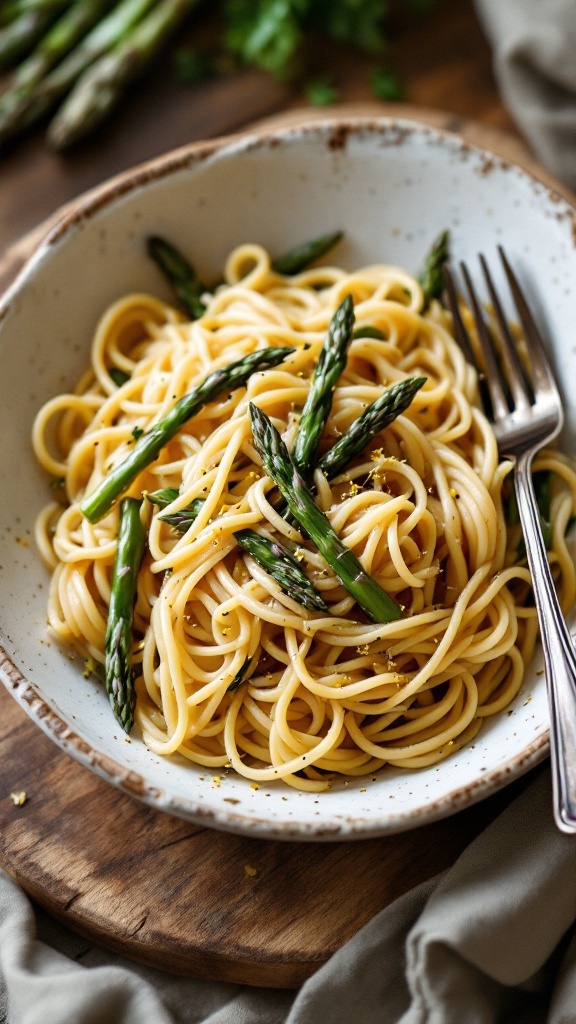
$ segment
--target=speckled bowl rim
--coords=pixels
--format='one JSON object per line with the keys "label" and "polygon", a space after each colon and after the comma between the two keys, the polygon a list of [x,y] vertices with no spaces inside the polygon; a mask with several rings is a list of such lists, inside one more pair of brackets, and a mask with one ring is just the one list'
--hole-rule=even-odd
{"label": "speckled bowl rim", "polygon": [[[377,837],[407,831],[450,816],[492,795],[543,761],[549,755],[549,731],[544,727],[524,750],[504,765],[482,773],[473,783],[458,787],[441,797],[424,804],[416,811],[387,813],[384,821],[360,818],[345,822],[271,822],[264,818],[246,817],[239,812],[215,810],[183,797],[175,799],[167,792],[93,747],[52,708],[14,664],[8,651],[0,645],[0,681],[35,724],[65,753],[110,784],[157,810],[206,826],[249,837],[277,840],[339,841]],[[0,299],[0,321],[4,318],[12,301],[55,244],[84,221],[118,198],[214,155],[226,152],[232,154],[296,137],[318,135],[324,139],[331,133],[329,144],[335,149],[344,147],[349,136],[366,132],[400,131],[405,136],[417,132],[437,141],[443,139],[462,152],[471,151],[484,158],[488,169],[493,162],[547,188],[550,197],[572,221],[576,234],[576,211],[562,186],[545,173],[539,176],[519,163],[505,159],[489,149],[461,138],[456,132],[411,118],[354,115],[318,118],[281,128],[265,127],[187,145],[114,176],[99,186],[84,193],[50,219],[53,223]]]}

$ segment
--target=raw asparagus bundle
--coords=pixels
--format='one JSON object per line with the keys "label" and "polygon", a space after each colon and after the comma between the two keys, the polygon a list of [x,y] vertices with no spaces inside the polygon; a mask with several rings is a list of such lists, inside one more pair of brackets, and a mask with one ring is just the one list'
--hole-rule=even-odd
{"label": "raw asparagus bundle", "polygon": [[[383,30],[393,4],[378,0],[259,0],[217,0],[203,5],[209,17],[215,15],[219,26],[215,53],[196,53],[188,47],[175,54],[197,65],[259,68],[283,81],[305,86],[304,77],[315,73],[306,56],[314,57],[319,39],[333,39],[374,56],[384,48],[385,35]],[[34,88],[14,119],[5,138],[11,138],[52,110],[66,95],[87,68],[88,79],[77,87],[81,91],[52,135],[53,143],[61,148],[82,137],[111,110],[132,78],[143,70],[162,47],[168,33],[177,27],[199,0],[151,0],[141,5],[151,12],[146,27],[137,24],[143,12],[129,24],[119,12],[139,7],[139,0],[117,0],[110,24],[107,18],[90,33],[90,44],[84,49],[84,39]],[[0,71],[18,65],[42,39],[59,13],[73,8],[80,0],[4,0],[0,5]],[[298,273],[298,262],[277,266],[280,273]],[[435,0],[410,0],[412,6],[428,7]],[[102,59],[102,66],[92,74],[89,65]],[[376,84],[377,73],[372,74],[373,91],[382,99]],[[313,83],[308,83],[307,93],[311,96]],[[394,0],[400,6],[409,0]],[[117,29],[110,34],[113,22]]]}
{"label": "raw asparagus bundle", "polygon": [[79,79],[68,97],[59,109],[48,130],[48,141],[55,150],[65,149],[85,136],[105,118],[118,103],[127,84],[143,72],[164,42],[199,0],[159,0],[148,15],[136,25],[128,38],[120,40],[114,48],[89,67]]}
{"label": "raw asparagus bundle", "polygon": [[50,7],[29,10],[23,9],[21,13],[17,12],[14,18],[7,23],[0,31],[0,72],[12,66],[30,51],[48,28],[54,19],[54,9]]}
{"label": "raw asparagus bundle", "polygon": [[128,38],[133,27],[157,0],[122,0],[93,27],[67,55],[59,54],[62,58],[48,75],[38,80],[24,98],[18,98],[17,71],[14,80],[4,94],[3,101],[12,112],[5,122],[0,123],[0,143],[21,133],[54,109],[61,99],[68,94],[81,74],[94,62],[124,38]]}
{"label": "raw asparagus bundle", "polygon": [[10,86],[0,97],[0,140],[4,141],[18,130],[18,126],[25,116],[27,102],[35,88],[48,74],[52,67],[68,53],[79,39],[98,21],[112,4],[112,0],[76,0],[51,27],[35,49],[19,67],[13,76]]}
{"label": "raw asparagus bundle", "polygon": [[3,93],[0,106],[0,145],[23,132],[61,104],[48,129],[48,139],[55,148],[64,149],[86,135],[107,116],[120,100],[127,85],[145,70],[170,36],[200,0],[13,0],[3,15],[7,22],[0,30],[0,71],[18,65]]}

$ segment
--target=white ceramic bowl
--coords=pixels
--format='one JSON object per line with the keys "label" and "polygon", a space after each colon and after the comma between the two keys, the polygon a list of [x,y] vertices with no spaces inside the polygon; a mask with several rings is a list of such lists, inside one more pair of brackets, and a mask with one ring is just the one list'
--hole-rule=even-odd
{"label": "white ceramic bowl", "polygon": [[87,363],[90,338],[97,318],[107,304],[129,290],[162,291],[157,270],[146,257],[143,239],[150,233],[162,234],[191,255],[202,277],[216,276],[229,249],[243,241],[258,241],[277,254],[306,239],[339,228],[346,232],[336,258],[349,268],[375,261],[390,262],[417,271],[432,240],[445,227],[450,229],[454,255],[471,260],[481,250],[489,256],[501,242],[534,298],[535,309],[550,340],[567,400],[567,438],[576,436],[576,369],[572,327],[576,320],[574,210],[521,170],[442,132],[409,121],[341,120],[190,147],[124,175],[78,202],[42,243],[0,306],[0,495],[1,677],[21,705],[61,748],[112,783],[165,811],[222,829],[270,838],[344,839],[396,832],[448,815],[496,790],[547,756],[547,714],[544,681],[534,665],[518,698],[507,712],[488,723],[471,746],[434,768],[408,774],[390,768],[374,780],[348,780],[321,795],[303,793],[278,784],[253,790],[247,780],[224,774],[220,788],[213,788],[209,772],[151,755],[136,736],[127,744],[111,714],[103,689],[82,677],[82,666],[45,636],[45,606],[48,577],[29,539],[37,513],[47,499],[47,481],[32,457],[29,438],[33,415],[44,400],[71,386]]}

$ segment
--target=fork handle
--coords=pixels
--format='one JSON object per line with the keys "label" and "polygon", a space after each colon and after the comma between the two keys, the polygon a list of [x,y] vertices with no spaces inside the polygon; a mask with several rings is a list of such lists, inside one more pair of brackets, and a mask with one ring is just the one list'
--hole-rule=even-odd
{"label": "fork handle", "polygon": [[554,811],[555,821],[560,830],[566,833],[576,833],[576,649],[561,610],[552,578],[540,525],[538,509],[533,486],[531,468],[534,452],[527,452],[517,458],[515,472],[515,487],[521,525],[523,530],[529,567],[533,581],[533,592],[538,615],[544,659],[550,719],[550,740]]}

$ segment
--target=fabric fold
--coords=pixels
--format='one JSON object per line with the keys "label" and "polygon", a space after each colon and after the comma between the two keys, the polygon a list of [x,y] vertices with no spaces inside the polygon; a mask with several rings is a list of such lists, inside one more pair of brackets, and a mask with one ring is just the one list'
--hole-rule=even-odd
{"label": "fabric fold", "polygon": [[494,70],[502,100],[539,159],[560,180],[576,191],[576,16],[576,7],[571,0],[475,0],[478,16],[492,48]]}
{"label": "fabric fold", "polygon": [[150,1024],[342,1024],[526,1024],[576,1024],[576,839],[558,832],[552,819],[549,770],[541,769],[520,796],[468,847],[451,869],[410,891],[374,917],[294,994],[169,976],[105,953],[40,914],[42,941],[36,935],[34,914],[27,898],[6,875],[0,875],[0,964],[9,1006],[8,1024]]}

